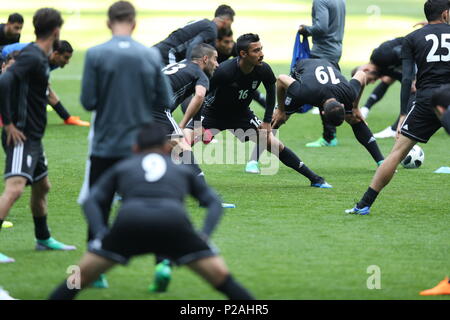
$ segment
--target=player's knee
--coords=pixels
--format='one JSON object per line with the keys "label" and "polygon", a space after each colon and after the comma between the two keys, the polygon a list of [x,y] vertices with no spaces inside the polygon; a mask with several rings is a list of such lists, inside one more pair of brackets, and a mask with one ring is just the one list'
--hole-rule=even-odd
{"label": "player's knee", "polygon": [[24,191],[24,187],[23,187],[20,185],[13,185],[15,186],[11,186],[6,189],[5,190],[4,195],[10,202],[14,202],[20,198]]}
{"label": "player's knee", "polygon": [[40,181],[35,185],[33,186],[39,194],[45,195],[48,194],[51,188],[51,185],[48,179],[46,178],[44,178],[44,179]]}
{"label": "player's knee", "polygon": [[345,120],[348,124],[353,125],[358,123],[362,121],[361,120],[357,118],[352,115],[349,115],[345,117]]}

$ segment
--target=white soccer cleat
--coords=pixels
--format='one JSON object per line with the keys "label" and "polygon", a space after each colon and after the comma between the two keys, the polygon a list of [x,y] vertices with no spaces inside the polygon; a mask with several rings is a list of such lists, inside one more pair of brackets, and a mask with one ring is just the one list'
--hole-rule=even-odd
{"label": "white soccer cleat", "polygon": [[8,292],[6,291],[1,287],[0,288],[0,300],[17,300],[10,296]]}
{"label": "white soccer cleat", "polygon": [[370,109],[364,106],[360,108],[360,111],[363,118],[365,119],[367,118],[370,111]]}
{"label": "white soccer cleat", "polygon": [[260,172],[259,166],[257,161],[251,160],[246,165],[245,172],[255,174],[259,174]]}
{"label": "white soccer cleat", "polygon": [[393,139],[396,135],[396,131],[391,129],[391,127],[390,126],[379,132],[374,134],[373,136],[378,139],[389,138],[393,137]]}

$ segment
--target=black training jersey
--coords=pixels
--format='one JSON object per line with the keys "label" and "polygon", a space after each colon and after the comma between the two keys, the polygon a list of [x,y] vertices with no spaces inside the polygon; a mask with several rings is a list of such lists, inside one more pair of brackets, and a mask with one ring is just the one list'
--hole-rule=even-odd
{"label": "black training jersey", "polygon": [[402,64],[401,53],[404,37],[400,37],[382,43],[381,45],[372,52],[370,59],[373,63],[379,67],[379,72],[382,76],[386,75],[398,80],[401,80]]}
{"label": "black training jersey", "polygon": [[152,209],[155,205],[172,207],[177,206],[184,212],[184,201],[187,195],[191,195],[208,208],[208,214],[203,229],[204,234],[209,235],[218,223],[222,212],[220,201],[215,192],[205,183],[204,179],[198,178],[191,165],[176,165],[169,156],[157,153],[135,154],[120,162],[106,172],[93,187],[83,206],[93,232],[98,231],[104,223],[102,219],[97,218],[102,216],[100,210],[105,210],[114,194],[118,192],[122,197],[122,208],[128,205],[140,205],[147,210],[148,214],[155,214]]}
{"label": "black training jersey", "polygon": [[450,83],[450,26],[442,23],[440,24],[429,24],[420,29],[408,34],[405,38],[402,49],[401,58],[414,61],[417,66],[417,80],[416,85],[417,89],[433,88],[441,85]]}
{"label": "black training jersey", "polygon": [[176,62],[189,58],[190,52],[195,45],[201,43],[206,43],[215,46],[215,41],[217,37],[217,27],[215,23],[207,19],[195,21],[189,23],[185,26],[176,30],[169,35],[166,39],[155,45],[161,52],[163,58],[169,55],[173,55]]}
{"label": "black training jersey", "polygon": [[47,113],[46,109],[47,101],[47,91],[49,75],[49,70],[48,57],[34,42],[23,49],[13,65],[5,72],[13,75],[14,79],[13,85],[18,95],[15,99],[11,99],[11,104],[7,107],[9,112],[10,120],[21,130],[22,130],[27,138],[39,139],[43,137],[47,120]]}
{"label": "black training jersey", "polygon": [[274,74],[271,68],[267,63],[263,62],[261,66],[257,66],[248,74],[244,74],[239,66],[239,57],[224,62],[219,65],[210,81],[210,92],[207,97],[205,103],[205,114],[215,118],[220,117],[232,118],[239,117],[248,110],[250,104],[253,98],[253,94],[262,82],[266,88],[274,85],[276,81]]}
{"label": "black training jersey", "polygon": [[188,97],[195,93],[195,86],[203,86],[207,90],[209,90],[209,79],[203,70],[195,62],[184,60],[178,63],[171,64],[162,69],[163,73],[167,75],[169,79],[173,93],[172,99],[172,103],[170,107],[171,111],[174,111],[177,107],[182,102]]}
{"label": "black training jersey", "polygon": [[0,47],[7,46],[5,45],[16,43],[20,41],[20,34],[17,35],[11,38],[7,38],[5,32],[5,30],[6,24],[1,23],[3,24],[0,24]]}
{"label": "black training jersey", "polygon": [[124,203],[133,199],[137,198],[153,200],[158,199],[164,199],[173,200],[182,204],[186,196],[190,194],[197,194],[205,190],[200,190],[198,185],[200,182],[190,165],[178,165],[173,162],[170,157],[154,153],[135,155],[113,167],[109,175],[108,187],[113,189],[122,196]]}
{"label": "black training jersey", "polygon": [[291,72],[291,76],[300,83],[300,89],[296,101],[301,103],[298,105],[310,104],[318,107],[322,107],[323,103],[330,98],[334,98],[345,106],[346,111],[353,109],[353,102],[357,99],[357,94],[334,64],[324,59],[305,59],[299,61]]}

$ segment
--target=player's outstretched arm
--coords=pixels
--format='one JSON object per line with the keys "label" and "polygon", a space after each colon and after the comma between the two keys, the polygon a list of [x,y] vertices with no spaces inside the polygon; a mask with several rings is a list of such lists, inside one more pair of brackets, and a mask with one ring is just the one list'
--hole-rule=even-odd
{"label": "player's outstretched arm", "polygon": [[360,82],[361,86],[361,88],[359,94],[355,100],[353,104],[353,108],[355,109],[358,108],[360,100],[364,90],[365,86],[367,83],[367,76],[365,72],[361,71],[357,71],[353,78]]}
{"label": "player's outstretched arm", "polygon": [[180,128],[184,129],[189,121],[198,113],[202,105],[205,98],[206,92],[206,88],[203,86],[197,85],[195,88],[195,93],[189,104],[183,117],[183,118],[179,124]]}
{"label": "player's outstretched arm", "polygon": [[223,212],[222,204],[217,194],[206,184],[205,180],[198,177],[193,173],[191,176],[191,195],[198,200],[201,204],[207,208],[207,214],[205,218],[203,227],[201,232],[209,238],[216,227],[219,223]]}

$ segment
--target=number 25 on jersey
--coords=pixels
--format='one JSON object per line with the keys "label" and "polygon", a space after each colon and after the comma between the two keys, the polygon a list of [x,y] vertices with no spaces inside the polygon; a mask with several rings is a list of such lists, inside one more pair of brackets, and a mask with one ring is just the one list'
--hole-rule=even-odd
{"label": "number 25 on jersey", "polygon": [[[447,34],[441,34],[441,40],[439,43],[439,39],[437,35],[433,34],[429,34],[425,36],[426,41],[431,41],[433,42],[432,47],[426,59],[427,62],[446,62],[450,61],[450,34],[446,33]],[[448,52],[447,55],[437,55],[436,53],[439,47],[447,49]]]}

